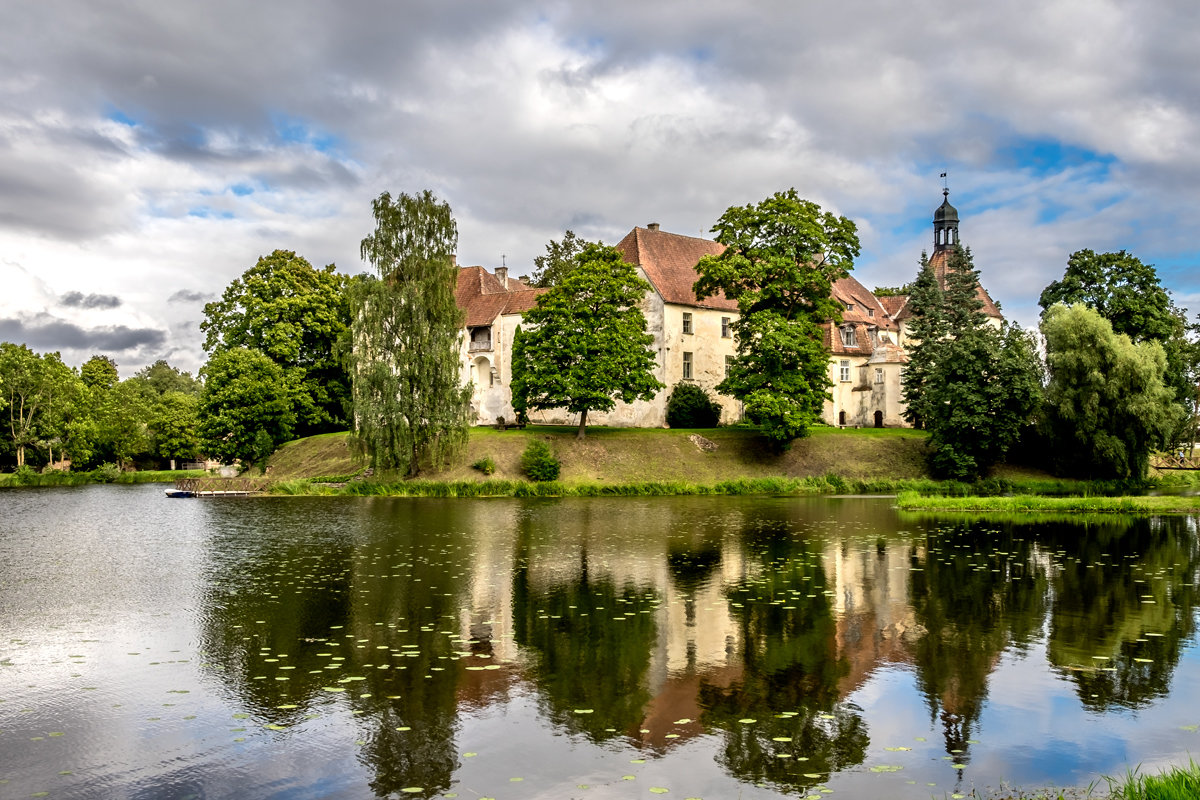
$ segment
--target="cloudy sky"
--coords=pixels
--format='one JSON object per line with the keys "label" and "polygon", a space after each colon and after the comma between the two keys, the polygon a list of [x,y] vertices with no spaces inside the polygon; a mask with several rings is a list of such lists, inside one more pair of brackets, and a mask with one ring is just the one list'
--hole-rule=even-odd
{"label": "cloudy sky", "polygon": [[1033,324],[1038,295],[1076,249],[1129,250],[1156,266],[1179,303],[1200,312],[1200,253],[1193,227],[1200,204],[1200,5],[1191,0],[1014,0],[953,4],[923,0],[809,0],[805,2],[462,2],[147,0],[0,0],[0,336],[78,363],[97,351],[116,358],[125,376],[159,357],[193,372],[204,362],[198,325],[204,305],[260,256],[280,247],[351,273],[361,272],[358,243],[371,230],[370,201],[380,193],[430,189],[451,204],[460,228],[459,262],[529,272],[533,257],[566,229],[613,243],[634,226],[658,221],[666,231],[705,236],[725,207],[757,201],[787,187],[858,222],[863,249],[855,275],[870,287],[909,281],[922,249],[932,246],[931,212],[940,204],[944,170],[985,285],[1013,318]]}

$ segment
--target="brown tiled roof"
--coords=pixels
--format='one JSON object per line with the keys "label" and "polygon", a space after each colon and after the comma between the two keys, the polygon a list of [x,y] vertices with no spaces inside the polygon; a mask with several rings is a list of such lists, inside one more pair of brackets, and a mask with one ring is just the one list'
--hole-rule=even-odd
{"label": "brown tiled roof", "polygon": [[725,245],[710,240],[637,227],[625,236],[616,246],[628,262],[642,269],[650,282],[666,302],[688,306],[737,311],[737,303],[725,297],[723,293],[701,300],[697,299],[692,288],[698,277],[695,267],[702,256],[717,255],[725,250]]}
{"label": "brown tiled roof", "polygon": [[906,306],[908,299],[908,295],[898,295],[894,296],[886,296],[877,298],[889,316],[895,320],[900,313]]}
{"label": "brown tiled roof", "polygon": [[[929,260],[930,265],[932,266],[939,285],[944,292],[946,288],[946,276],[950,251],[946,249],[941,250],[935,250]],[[977,290],[977,296],[983,303],[982,312],[987,316],[1003,320],[1003,316],[1000,311],[981,284]]]}
{"label": "brown tiled roof", "polygon": [[522,313],[534,308],[538,296],[547,290],[531,288],[519,280],[509,279],[507,290],[496,277],[481,266],[461,267],[457,276],[456,303],[466,316],[465,326],[491,325],[500,315]]}
{"label": "brown tiled roof", "polygon": [[852,305],[853,309],[846,309],[842,311],[843,323],[861,323],[867,325],[874,325],[883,330],[896,330],[897,326],[877,297],[851,275],[833,282],[832,291],[833,297],[844,305]]}

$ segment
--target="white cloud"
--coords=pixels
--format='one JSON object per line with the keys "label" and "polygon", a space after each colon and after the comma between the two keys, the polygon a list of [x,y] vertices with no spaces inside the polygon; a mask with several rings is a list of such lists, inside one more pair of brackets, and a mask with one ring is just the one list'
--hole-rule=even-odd
{"label": "white cloud", "polygon": [[[564,228],[611,242],[650,220],[687,235],[707,230],[724,209],[789,188],[859,222],[864,247],[860,277],[867,283],[896,284],[911,279],[938,197],[937,173],[949,167],[964,234],[994,296],[1026,323],[1043,284],[1058,277],[1073,249],[1131,249],[1150,262],[1195,253],[1188,210],[1197,207],[1200,59],[1189,37],[1200,7],[1172,0],[1145,6],[1077,0],[1014,0],[952,9],[936,2],[688,3],[586,5],[559,2],[405,7],[374,1],[345,8],[320,3],[237,5],[238,27],[224,25],[231,3],[131,3],[103,10],[77,0],[23,6],[0,36],[0,270],[22,266],[21,289],[0,302],[29,314],[47,312],[66,291],[119,297],[103,324],[164,331],[162,350],[193,371],[200,364],[199,307],[168,302],[178,291],[216,297],[230,280],[274,248],[294,249],[313,262],[359,272],[358,242],[371,228],[369,201],[381,191],[433,190],[453,205],[460,224],[460,263],[508,264],[519,275]],[[97,330],[95,319],[63,317],[84,330]],[[1177,285],[1177,298],[1200,295],[1196,285]]]}

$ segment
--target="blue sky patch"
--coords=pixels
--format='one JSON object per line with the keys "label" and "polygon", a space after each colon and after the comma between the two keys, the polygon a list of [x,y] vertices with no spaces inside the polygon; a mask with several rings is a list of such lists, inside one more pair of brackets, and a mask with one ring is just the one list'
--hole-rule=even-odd
{"label": "blue sky patch", "polygon": [[1114,156],[1074,146],[1054,139],[1017,137],[1008,144],[996,149],[994,166],[1007,167],[1042,176],[1058,173],[1070,168],[1093,165],[1109,166],[1117,162]]}
{"label": "blue sky patch", "polygon": [[281,142],[290,143],[305,144],[322,153],[332,153],[343,149],[341,140],[334,134],[319,130],[307,121],[281,113],[271,113],[271,119],[274,126],[276,135]]}
{"label": "blue sky patch", "polygon": [[244,183],[239,183],[230,187],[230,191],[236,196],[243,197],[251,194],[255,191],[253,187]]}
{"label": "blue sky patch", "polygon": [[108,119],[130,127],[135,127],[139,124],[138,121],[131,117],[121,110],[113,108],[106,116]]}

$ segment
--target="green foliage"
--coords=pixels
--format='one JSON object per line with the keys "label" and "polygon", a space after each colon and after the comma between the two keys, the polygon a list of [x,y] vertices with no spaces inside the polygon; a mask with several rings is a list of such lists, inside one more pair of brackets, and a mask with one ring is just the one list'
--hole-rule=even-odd
{"label": "green foliage", "polygon": [[[937,356],[937,343],[947,335],[947,321],[945,315],[945,297],[926,255],[922,253],[918,275],[911,286],[908,307],[912,315],[908,324],[908,334],[919,343],[908,348],[909,361],[906,365],[902,392],[906,408],[903,416],[917,428],[923,428],[931,413],[931,400],[927,392],[929,377],[934,368]],[[932,343],[928,347],[922,343]]]}
{"label": "green foliage", "polygon": [[560,462],[554,455],[547,443],[540,439],[535,439],[528,445],[521,458],[521,470],[531,480],[537,482],[556,481],[560,473]]}
{"label": "green foliage", "polygon": [[576,258],[591,242],[576,236],[574,232],[567,229],[561,241],[552,240],[545,246],[546,254],[534,258],[535,268],[530,280],[532,287],[547,288],[561,284],[576,264]]}
{"label": "green foliage", "polygon": [[210,455],[225,462],[239,460],[246,464],[261,464],[279,444],[291,438],[297,420],[288,389],[284,370],[270,358],[256,350],[239,348],[223,350],[212,356],[201,372],[206,382],[199,404],[199,431],[205,451]]}
{"label": "green foliage", "polygon": [[744,402],[746,418],[762,426],[764,433],[778,448],[803,435],[819,420],[832,382],[828,373],[828,353],[824,346],[821,323],[841,320],[841,307],[832,297],[832,283],[848,274],[860,249],[855,226],[849,219],[824,212],[813,202],[800,199],[794,189],[777,193],[758,204],[729,208],[712,229],[727,248],[721,255],[703,257],[696,267],[701,276],[693,288],[700,299],[721,293],[738,303],[740,315],[733,325],[739,352],[719,390]]}
{"label": "green foliage", "polygon": [[153,453],[163,459],[194,459],[199,453],[199,440],[197,432],[199,421],[199,398],[195,395],[177,391],[167,391],[151,408],[147,423]]}
{"label": "green foliage", "polygon": [[909,299],[913,312],[911,331],[919,341],[910,348],[910,364],[905,376],[905,395],[910,419],[921,422],[930,432],[930,467],[936,475],[963,480],[976,479],[1002,458],[1031,424],[1040,403],[1042,374],[1033,337],[1010,323],[998,330],[987,323],[978,294],[978,271],[974,268],[970,251],[956,245],[948,260],[945,292],[941,291],[925,258]]}
{"label": "green foliage", "polygon": [[226,288],[220,300],[206,304],[201,330],[206,333],[204,348],[211,354],[238,348],[254,348],[282,367],[301,436],[342,429],[347,425],[345,407],[349,394],[349,377],[334,353],[335,345],[349,325],[349,306],[346,290],[347,276],[337,273],[332,263],[319,271],[293,251],[277,250],[264,257]]}
{"label": "green foliage", "polygon": [[80,376],[84,384],[89,388],[111,389],[119,380],[118,365],[112,358],[104,355],[94,355],[80,367]]}
{"label": "green foliage", "polygon": [[1186,310],[1177,308],[1161,284],[1155,268],[1125,251],[1098,254],[1086,249],[1071,254],[1063,278],[1048,285],[1039,300],[1044,316],[1057,302],[1064,305],[1085,304],[1110,322],[1114,333],[1127,335],[1133,343],[1157,342],[1163,345],[1166,360],[1165,385],[1174,392],[1176,402],[1183,410],[1169,438],[1172,443],[1192,440],[1195,428],[1185,425],[1197,411],[1197,385],[1200,381],[1200,326],[1188,322]]}
{"label": "green foliage", "polygon": [[646,323],[639,304],[649,286],[615,248],[590,243],[576,257],[576,266],[562,281],[537,299],[537,307],[525,315],[525,328],[513,352],[513,393],[519,415],[527,409],[563,408],[581,415],[577,435],[584,437],[588,410],[612,410],[617,397],[628,404],[636,399],[650,400],[663,385],[652,375],[656,359],[650,348],[654,338],[646,332]]}
{"label": "green foliage", "polygon": [[716,427],[719,423],[721,411],[720,405],[708,395],[702,387],[691,383],[679,383],[673,389],[667,401],[667,425],[673,428],[707,428]]}
{"label": "green foliage", "polygon": [[31,485],[36,482],[38,475],[37,471],[31,466],[27,464],[22,464],[13,472],[12,483],[16,485]]}
{"label": "green foliage", "polygon": [[102,483],[111,483],[117,480],[121,474],[121,470],[119,466],[115,464],[106,462],[91,470],[91,475],[94,481]]}
{"label": "green foliage", "polygon": [[456,272],[451,257],[457,247],[457,229],[449,207],[427,190],[416,196],[401,194],[394,200],[386,191],[372,203],[377,230],[361,241],[361,255],[373,265],[379,277],[356,280],[351,284],[354,347],[350,357],[355,414],[355,442],[370,456],[373,467],[401,470],[413,477],[427,464],[439,465],[466,442],[470,388],[459,385],[459,339],[463,318],[455,302]]}
{"label": "green foliage", "polygon": [[911,284],[907,284],[902,286],[892,287],[875,287],[872,293],[877,297],[886,297],[910,295],[912,288]]}
{"label": "green foliage", "polygon": [[494,474],[496,467],[495,461],[489,456],[485,456],[472,464],[473,468],[478,470],[485,475],[490,475]]}
{"label": "green foliage", "polygon": [[1189,756],[1188,764],[1184,766],[1174,766],[1162,773],[1155,775],[1140,774],[1136,769],[1131,770],[1121,779],[1106,777],[1111,800],[1192,800],[1200,796],[1200,766]]}
{"label": "green foliage", "polygon": [[1054,305],[1047,310],[1042,321],[1050,380],[1046,390],[1045,424],[1053,445],[1052,452],[1059,471],[1091,477],[1141,478],[1147,474],[1150,450],[1163,445],[1177,425],[1182,411],[1173,401],[1173,392],[1163,384],[1167,361],[1161,345],[1156,342],[1133,343],[1127,335],[1114,333],[1111,323],[1094,310],[1082,305],[1070,306]]}
{"label": "green foliage", "polygon": [[165,360],[160,359],[139,371],[132,378],[142,385],[147,392],[161,397],[169,392],[178,392],[195,396],[199,395],[202,389],[202,384],[188,373],[173,367]]}
{"label": "green foliage", "polygon": [[78,376],[62,362],[58,352],[39,355],[25,346],[4,342],[0,346],[0,409],[4,411],[7,442],[15,453],[18,467],[26,463],[27,449],[45,448],[48,462],[63,457],[62,444],[79,404],[79,398],[84,388]]}

